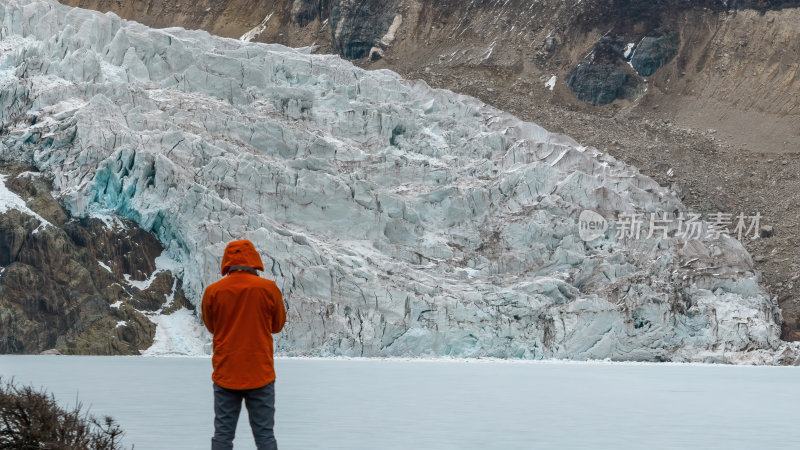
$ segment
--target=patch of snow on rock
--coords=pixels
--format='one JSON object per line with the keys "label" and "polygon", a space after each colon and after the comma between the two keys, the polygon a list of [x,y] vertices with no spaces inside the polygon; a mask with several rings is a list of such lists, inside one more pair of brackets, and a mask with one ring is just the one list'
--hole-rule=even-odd
{"label": "patch of snow on rock", "polygon": [[23,213],[34,217],[39,220],[40,224],[34,232],[35,233],[44,226],[53,226],[51,223],[27,207],[26,202],[20,197],[6,187],[5,182],[7,176],[0,174],[0,215],[10,210],[17,210]]}
{"label": "patch of snow on rock", "polygon": [[37,178],[41,177],[41,172],[24,171],[24,172],[19,173],[16,178],[26,178],[30,179]]}
{"label": "patch of snow on rock", "polygon": [[149,317],[157,326],[153,345],[140,353],[144,356],[173,356],[177,355],[190,356],[202,356],[210,354],[210,336],[193,312],[186,308],[182,308],[169,315],[155,315]]}
{"label": "patch of snow on rock", "polygon": [[546,87],[551,91],[553,90],[556,84],[557,78],[557,76],[556,75],[552,75],[545,84],[545,88]]}
{"label": "patch of snow on rock", "polygon": [[140,290],[147,290],[160,272],[167,271],[171,271],[174,275],[179,275],[181,271],[181,266],[166,253],[163,253],[155,259],[156,268],[146,280],[133,280],[130,274],[124,274],[124,278],[129,285]]}
{"label": "patch of snow on rock", "polygon": [[270,13],[255,27],[240,37],[240,40],[244,42],[249,42],[253,39],[259,36],[266,28],[267,22],[270,20],[274,13]]}
{"label": "patch of snow on rock", "polygon": [[634,43],[628,43],[626,47],[624,54],[624,59],[628,59],[633,56],[632,55],[636,44]]}

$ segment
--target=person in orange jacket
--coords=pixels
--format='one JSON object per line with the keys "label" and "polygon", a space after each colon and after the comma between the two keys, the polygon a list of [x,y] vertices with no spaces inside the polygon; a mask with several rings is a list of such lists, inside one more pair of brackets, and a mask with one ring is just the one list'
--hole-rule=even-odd
{"label": "person in orange jacket", "polygon": [[213,336],[212,378],[214,391],[215,431],[212,441],[212,450],[231,450],[243,399],[247,408],[251,426],[258,450],[277,450],[277,445],[274,435],[274,382],[276,377],[273,362],[273,334],[280,332],[285,323],[286,313],[281,292],[273,281],[259,277],[256,271],[264,271],[262,260],[250,240],[236,240],[227,245],[223,257],[221,271],[224,278],[208,286],[203,294],[202,315],[206,327]]}

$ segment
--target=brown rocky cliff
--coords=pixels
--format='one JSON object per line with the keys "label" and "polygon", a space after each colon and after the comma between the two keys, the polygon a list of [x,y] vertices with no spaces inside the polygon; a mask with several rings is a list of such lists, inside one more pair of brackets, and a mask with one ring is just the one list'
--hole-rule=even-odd
{"label": "brown rocky cliff", "polygon": [[49,193],[51,189],[47,181],[35,174],[25,176],[19,168],[2,166],[0,172],[7,174],[6,187],[27,201],[27,206],[54,226],[41,226],[38,218],[13,209],[0,214],[0,353],[38,353],[53,348],[64,354],[136,354],[152,345],[156,327],[144,314],[162,308],[170,294],[176,293],[171,309],[188,304],[177,282],[169,272],[159,272],[145,291],[138,289],[126,281],[125,274],[135,281],[148,279],[155,269],[155,259],[164,250],[154,236],[140,229],[132,223],[120,221],[119,226],[109,226],[100,219],[73,219]]}

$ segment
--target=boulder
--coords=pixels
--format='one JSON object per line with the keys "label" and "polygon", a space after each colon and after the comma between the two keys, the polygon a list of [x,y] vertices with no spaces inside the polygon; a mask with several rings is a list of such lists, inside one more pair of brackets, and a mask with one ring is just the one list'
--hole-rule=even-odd
{"label": "boulder", "polygon": [[566,82],[578,99],[596,106],[601,106],[611,103],[617,99],[630,99],[635,97],[643,91],[645,87],[644,81],[624,67],[607,64],[597,64],[589,62],[584,62],[575,67],[567,77]]}
{"label": "boulder", "polygon": [[667,34],[653,37],[649,36],[644,37],[635,48],[630,61],[632,66],[639,75],[646,77],[653,75],[658,69],[670,61],[677,55],[680,45],[680,34],[677,32]]}

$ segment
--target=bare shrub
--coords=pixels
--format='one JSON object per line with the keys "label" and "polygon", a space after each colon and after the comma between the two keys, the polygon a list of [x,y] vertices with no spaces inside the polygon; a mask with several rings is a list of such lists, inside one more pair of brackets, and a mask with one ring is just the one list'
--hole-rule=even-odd
{"label": "bare shrub", "polygon": [[58,405],[53,395],[43,390],[37,390],[28,386],[18,386],[12,381],[0,380],[0,450],[121,450],[125,450],[120,442],[124,433],[112,417],[106,416],[99,420],[83,410],[82,404],[78,403],[71,409],[64,409]]}

